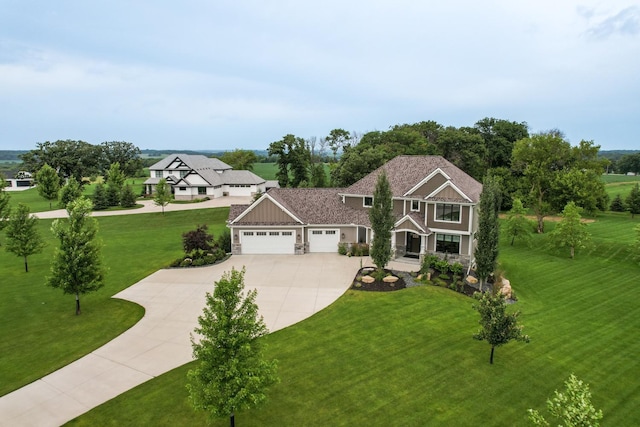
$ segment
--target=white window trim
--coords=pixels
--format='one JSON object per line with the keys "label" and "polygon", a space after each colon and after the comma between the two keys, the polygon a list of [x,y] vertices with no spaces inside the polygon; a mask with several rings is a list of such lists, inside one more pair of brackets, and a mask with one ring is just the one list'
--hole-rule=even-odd
{"label": "white window trim", "polygon": [[[373,196],[364,196],[363,199],[363,207],[371,208],[373,205]],[[371,199],[371,203],[370,205],[366,204],[366,200],[369,198]]]}
{"label": "white window trim", "polygon": [[[462,216],[463,210],[461,205],[457,203],[436,203],[433,210],[434,216],[434,222],[446,223],[450,223],[461,224],[462,222]],[[437,218],[437,206],[441,204],[444,205],[455,205],[459,207],[460,208],[459,215],[459,219],[456,221],[442,220]]]}
{"label": "white window trim", "polygon": [[[411,204],[410,208],[411,212],[420,212],[420,201],[418,200],[411,200]],[[418,208],[416,209],[415,210],[413,206],[414,202],[418,203]]]}

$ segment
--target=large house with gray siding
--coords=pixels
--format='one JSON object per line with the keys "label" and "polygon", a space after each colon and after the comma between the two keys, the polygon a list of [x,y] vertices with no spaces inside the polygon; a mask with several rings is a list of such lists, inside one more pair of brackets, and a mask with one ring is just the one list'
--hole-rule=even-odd
{"label": "large house with gray siding", "polygon": [[482,189],[481,184],[441,156],[398,156],[347,188],[273,188],[251,205],[231,205],[228,223],[232,239],[233,254],[302,254],[312,252],[336,252],[340,243],[370,243],[373,236],[369,219],[369,210],[373,204],[373,195],[378,176],[383,172],[387,174],[393,198],[393,210],[396,220],[391,239],[395,257],[408,256],[421,258],[426,254],[447,254],[450,259],[458,260],[466,264],[471,261],[475,247],[474,235],[478,222],[477,207]]}
{"label": "large house with gray siding", "polygon": [[212,198],[227,196],[252,196],[258,193],[264,193],[269,188],[276,185],[246,170],[233,170],[231,166],[215,158],[210,158],[203,155],[173,154],[149,167],[150,177],[144,182],[145,194],[151,195],[155,192],[155,188],[159,181],[164,178],[171,187],[176,200],[193,200],[207,197]]}

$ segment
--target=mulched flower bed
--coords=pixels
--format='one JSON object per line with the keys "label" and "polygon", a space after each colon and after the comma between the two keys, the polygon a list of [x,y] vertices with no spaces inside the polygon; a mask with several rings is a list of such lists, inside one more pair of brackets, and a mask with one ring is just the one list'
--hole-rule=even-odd
{"label": "mulched flower bed", "polygon": [[361,268],[356,275],[352,284],[351,289],[355,290],[366,291],[383,292],[394,291],[407,288],[405,281],[400,273],[385,269],[385,272],[391,275],[398,277],[398,280],[392,283],[388,283],[381,280],[376,280],[371,283],[362,282],[361,278],[373,272],[376,269],[369,267]]}

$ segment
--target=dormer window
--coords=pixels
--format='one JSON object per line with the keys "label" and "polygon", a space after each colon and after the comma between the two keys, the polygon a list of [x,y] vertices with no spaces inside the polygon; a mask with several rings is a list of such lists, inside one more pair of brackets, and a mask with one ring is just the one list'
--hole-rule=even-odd
{"label": "dormer window", "polygon": [[366,207],[372,207],[373,205],[373,197],[369,196],[365,196],[363,199],[363,206]]}
{"label": "dormer window", "polygon": [[420,211],[420,201],[418,200],[412,200],[411,203],[411,211]]}

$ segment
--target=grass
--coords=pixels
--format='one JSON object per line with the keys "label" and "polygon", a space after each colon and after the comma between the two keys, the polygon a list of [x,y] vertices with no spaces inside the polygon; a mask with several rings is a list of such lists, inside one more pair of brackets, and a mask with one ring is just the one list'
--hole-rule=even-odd
{"label": "grass", "polygon": [[[531,339],[531,344],[513,343],[497,348],[494,365],[488,365],[489,345],[472,339],[478,320],[470,299],[442,288],[420,287],[389,293],[348,292],[334,304],[306,321],[267,336],[268,356],[278,358],[281,383],[269,390],[267,403],[261,409],[238,412],[235,419],[247,426],[304,425],[417,425],[491,425],[502,426],[527,425],[526,408],[544,409],[546,400],[572,373],[590,384],[595,406],[604,410],[603,426],[627,425],[640,417],[640,384],[638,380],[640,346],[636,331],[640,330],[640,305],[636,294],[640,266],[630,258],[629,246],[633,241],[632,229],[640,220],[631,220],[628,216],[606,213],[589,226],[595,244],[590,252],[579,252],[573,261],[565,254],[553,254],[544,249],[546,236],[535,235],[532,248],[501,242],[500,262],[520,298],[515,308],[522,311],[520,319]],[[70,425],[204,425],[205,415],[193,412],[188,405],[185,374],[191,365],[185,365],[142,385],[83,415]],[[215,426],[229,425],[227,418],[213,422]]]}
{"label": "grass", "polygon": [[[225,227],[224,223],[228,215],[228,207],[174,212],[104,217],[97,218],[100,226],[99,235],[103,242],[103,259],[108,271],[105,286],[97,292],[81,297],[82,313],[79,317],[74,314],[74,297],[45,286],[45,278],[49,273],[49,262],[57,243],[50,231],[51,220],[39,220],[38,227],[47,244],[43,253],[29,257],[29,272],[25,273],[22,259],[0,248],[0,275],[2,282],[0,289],[0,317],[2,321],[0,332],[0,395],[4,395],[73,361],[112,339],[133,325],[143,314],[143,309],[135,304],[110,297],[168,264],[182,254],[181,234],[200,224],[208,224],[210,232],[217,236]],[[0,232],[0,242],[4,241],[4,234]]]}

